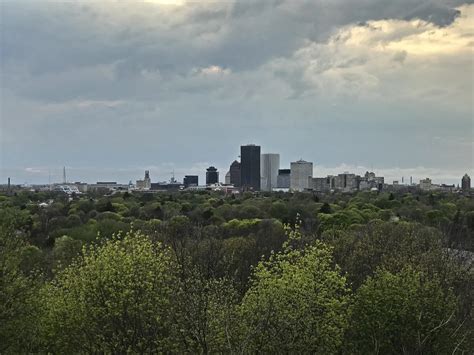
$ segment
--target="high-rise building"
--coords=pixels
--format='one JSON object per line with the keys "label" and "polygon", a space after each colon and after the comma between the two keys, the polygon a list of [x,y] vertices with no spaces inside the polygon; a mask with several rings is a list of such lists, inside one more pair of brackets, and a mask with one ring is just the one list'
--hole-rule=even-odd
{"label": "high-rise building", "polygon": [[280,163],[280,155],[278,154],[267,153],[261,155],[261,191],[271,191],[277,187],[277,180]]}
{"label": "high-rise building", "polygon": [[277,188],[285,189],[289,189],[290,187],[290,182],[291,170],[289,169],[280,169],[278,170],[277,183]]}
{"label": "high-rise building", "polygon": [[291,162],[290,166],[291,170],[290,183],[290,189],[293,191],[303,191],[309,188],[309,177],[313,177],[313,163],[301,160],[295,162]]}
{"label": "high-rise building", "polygon": [[260,171],[260,157],[261,147],[256,145],[251,144],[241,146],[241,186],[243,190],[259,191],[260,189],[261,178]]}
{"label": "high-rise building", "polygon": [[463,191],[469,191],[471,188],[471,180],[469,175],[467,174],[465,174],[462,178],[461,186]]}
{"label": "high-rise building", "polygon": [[187,175],[184,177],[183,184],[186,187],[194,186],[198,186],[199,182],[199,177],[196,175]]}
{"label": "high-rise building", "polygon": [[230,184],[234,185],[234,187],[240,187],[241,185],[241,163],[236,160],[234,160],[234,161],[230,166],[229,172],[230,174]]}
{"label": "high-rise building", "polygon": [[217,170],[214,166],[212,166],[208,168],[206,172],[206,185],[217,184],[219,181],[219,174]]}
{"label": "high-rise building", "polygon": [[231,183],[231,175],[230,171],[228,171],[225,176],[225,185],[230,185]]}

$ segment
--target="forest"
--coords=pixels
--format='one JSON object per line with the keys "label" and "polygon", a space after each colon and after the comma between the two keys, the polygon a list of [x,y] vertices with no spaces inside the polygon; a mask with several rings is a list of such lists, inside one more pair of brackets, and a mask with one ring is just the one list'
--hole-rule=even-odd
{"label": "forest", "polygon": [[474,348],[474,199],[463,194],[419,192],[412,193],[360,192],[352,194],[274,193],[248,193],[229,195],[207,191],[203,192],[87,194],[70,197],[59,192],[22,192],[0,196],[0,354],[34,353],[237,353],[394,354],[473,354]]}

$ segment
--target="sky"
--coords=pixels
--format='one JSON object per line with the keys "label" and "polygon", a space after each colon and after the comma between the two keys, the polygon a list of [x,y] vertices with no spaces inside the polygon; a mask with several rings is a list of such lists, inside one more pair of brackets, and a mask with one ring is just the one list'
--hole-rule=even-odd
{"label": "sky", "polygon": [[464,172],[474,176],[474,2],[461,0],[319,0],[211,1],[164,0],[132,1],[51,1],[1,0],[0,77],[0,184],[11,177],[13,183],[44,183],[62,180],[62,167],[66,166],[68,180],[93,182],[102,180],[124,182],[143,178],[145,168],[150,170],[152,181],[168,180],[173,171],[179,180],[186,174],[198,174],[203,182],[206,167],[213,165],[219,169],[222,181],[231,162],[238,157],[241,144],[255,143],[262,146],[262,153],[281,153],[281,169],[301,158],[314,163],[314,176],[371,170],[386,177],[386,181],[431,177],[437,183],[459,183]]}

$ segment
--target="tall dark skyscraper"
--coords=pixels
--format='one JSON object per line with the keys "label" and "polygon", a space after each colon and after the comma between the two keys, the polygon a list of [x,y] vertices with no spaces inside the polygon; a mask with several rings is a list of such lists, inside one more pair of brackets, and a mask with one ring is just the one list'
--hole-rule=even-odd
{"label": "tall dark skyscraper", "polygon": [[241,187],[245,190],[259,191],[260,189],[261,178],[260,169],[260,163],[261,147],[254,145],[245,145],[241,147]]}
{"label": "tall dark skyscraper", "polygon": [[217,170],[214,166],[212,166],[208,168],[206,174],[206,185],[215,184],[217,184],[219,181],[219,174]]}

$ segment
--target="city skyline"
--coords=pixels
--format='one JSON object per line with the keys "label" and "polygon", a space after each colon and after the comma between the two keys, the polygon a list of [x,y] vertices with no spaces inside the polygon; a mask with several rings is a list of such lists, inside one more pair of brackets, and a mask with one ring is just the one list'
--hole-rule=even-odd
{"label": "city skyline", "polygon": [[1,41],[0,156],[0,182],[10,177],[20,183],[48,183],[50,170],[54,179],[61,181],[63,165],[76,180],[91,181],[111,179],[123,182],[142,178],[143,170],[149,170],[155,181],[168,180],[173,169],[179,177],[196,173],[204,182],[206,168],[215,165],[222,181],[230,163],[240,154],[235,147],[251,142],[261,145],[264,152],[280,152],[282,169],[300,158],[314,162],[314,177],[348,171],[360,174],[373,170],[391,180],[432,178],[434,182],[457,183],[464,174],[474,175],[474,138],[472,37],[474,30],[474,5],[462,0],[399,1],[369,0],[360,5],[348,0],[330,2],[268,1],[260,3],[228,2],[198,3],[185,1],[156,0],[141,3],[128,1],[84,2],[54,2],[7,1],[1,3],[2,37]]}

